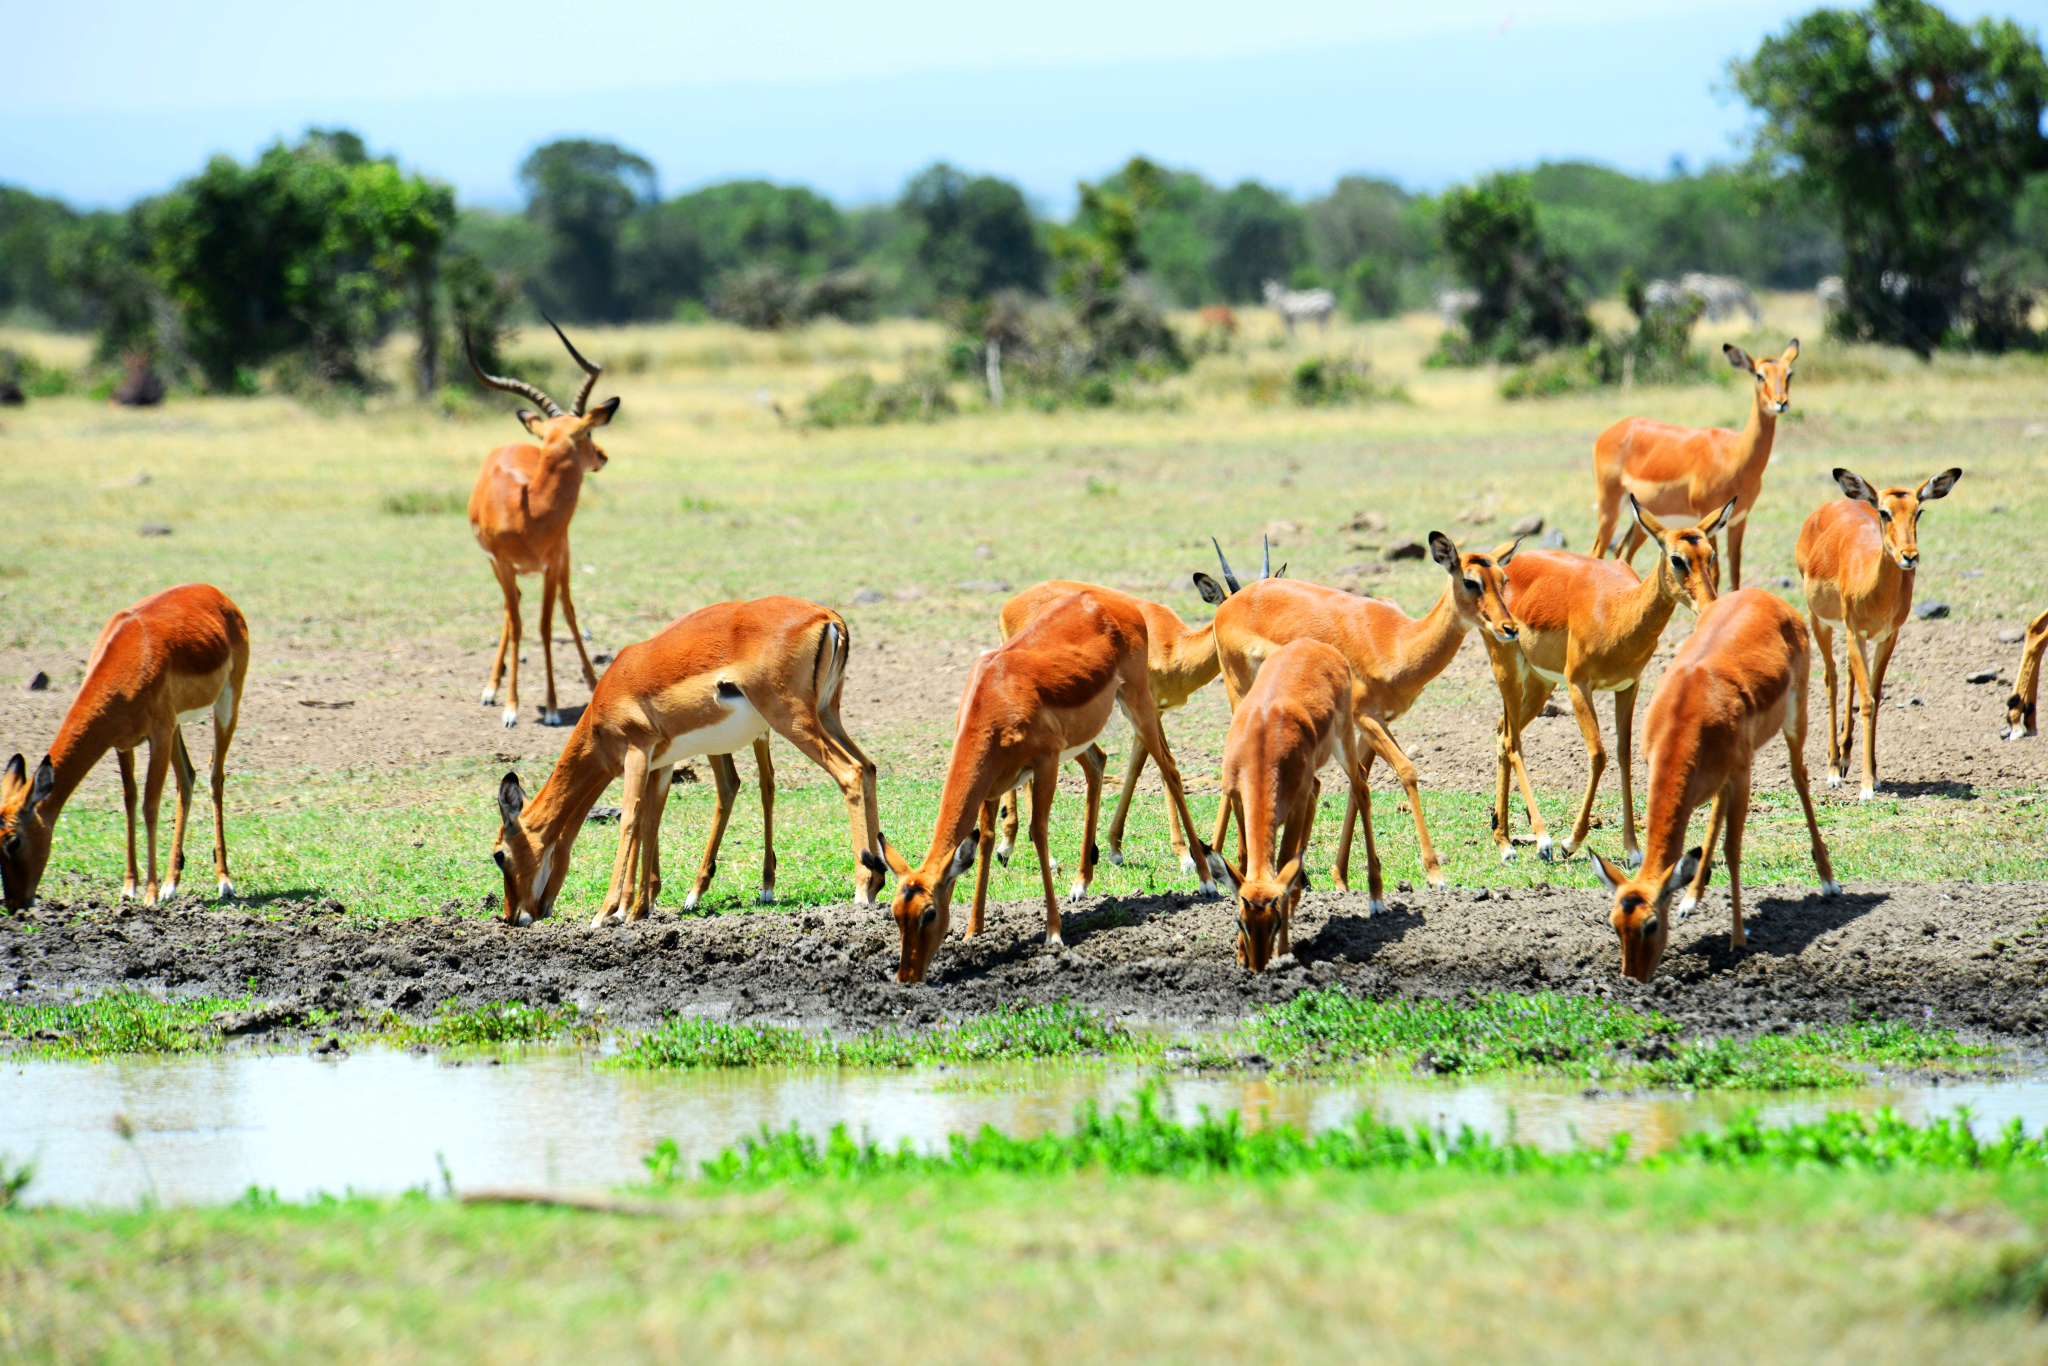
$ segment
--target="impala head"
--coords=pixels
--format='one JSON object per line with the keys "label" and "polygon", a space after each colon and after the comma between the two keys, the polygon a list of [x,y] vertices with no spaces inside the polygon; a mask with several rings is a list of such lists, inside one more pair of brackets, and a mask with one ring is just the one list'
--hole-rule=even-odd
{"label": "impala head", "polygon": [[1666,950],[1669,936],[1669,902],[1697,873],[1703,852],[1697,847],[1686,853],[1675,866],[1657,875],[1646,869],[1633,879],[1596,852],[1592,855],[1599,880],[1615,895],[1609,919],[1621,943],[1623,975],[1648,983]]}
{"label": "impala head", "polygon": [[1962,474],[1962,469],[1953,467],[1928,479],[1916,488],[1896,487],[1879,491],[1863,478],[1848,470],[1837,468],[1831,473],[1847,497],[1871,505],[1878,512],[1885,551],[1903,571],[1911,572],[1918,568],[1917,523],[1926,503],[1946,496]]}
{"label": "impala head", "polygon": [[899,881],[889,911],[899,926],[901,945],[897,981],[902,984],[923,982],[932,958],[949,928],[951,895],[957,879],[974,867],[977,853],[976,837],[969,835],[950,855],[927,859],[924,869],[912,869],[885,837],[880,841],[886,865],[870,851],[863,850],[859,860],[878,880],[885,869],[895,873]]}
{"label": "impala head", "polygon": [[544,917],[551,911],[553,850],[541,848],[521,819],[526,800],[517,773],[507,772],[497,791],[501,825],[492,856],[504,880],[504,921],[522,927]]}
{"label": "impala head", "polygon": [[1658,571],[1661,577],[1667,571],[1695,612],[1703,611],[1717,596],[1720,579],[1717,554],[1713,539],[1727,526],[1738,500],[1731,498],[1723,508],[1690,527],[1671,530],[1639,504],[1632,493],[1627,497],[1633,517],[1646,535],[1658,545],[1661,562]]}
{"label": "impala head", "polygon": [[1308,883],[1298,856],[1267,879],[1249,879],[1218,852],[1212,849],[1208,855],[1208,864],[1215,878],[1228,884],[1235,899],[1237,922],[1236,953],[1239,963],[1254,973],[1261,973],[1272,959],[1279,929],[1288,922]]}
{"label": "impala head", "polygon": [[[1220,544],[1212,535],[1212,544],[1215,548],[1226,588],[1204,572],[1193,573],[1192,578],[1202,599],[1211,606],[1218,606],[1231,595],[1241,590],[1241,585],[1220,548]],[[1262,579],[1285,576],[1287,565],[1283,564],[1277,572],[1272,569],[1270,559],[1270,540],[1262,536]]]}
{"label": "impala head", "polygon": [[51,760],[46,754],[30,779],[23,756],[16,753],[0,772],[0,887],[7,910],[20,912],[31,907],[50,853],[53,819],[43,810],[54,789],[55,775]]}
{"label": "impala head", "polygon": [[595,428],[609,424],[621,401],[616,396],[587,411],[588,400],[604,367],[585,359],[550,318],[548,322],[586,376],[572,407],[567,412],[539,387],[516,379],[489,375],[478,366],[467,331],[464,336],[465,354],[480,385],[529,398],[541,405],[542,412],[520,409],[516,417],[543,447],[562,446],[575,453],[585,472],[594,472],[605,467],[609,457],[589,435]]}
{"label": "impala head", "polygon": [[1751,374],[1757,385],[1757,405],[1765,412],[1774,416],[1783,414],[1789,407],[1789,386],[1793,375],[1792,366],[1799,353],[1799,343],[1795,337],[1780,357],[1773,359],[1754,360],[1743,349],[1732,344],[1724,344],[1724,354],[1734,368]]}
{"label": "impala head", "polygon": [[1519,546],[1520,537],[1489,552],[1462,552],[1444,533],[1431,531],[1428,540],[1431,556],[1452,578],[1452,598],[1460,619],[1468,626],[1476,626],[1502,644],[1517,639],[1520,627],[1505,602],[1506,571]]}

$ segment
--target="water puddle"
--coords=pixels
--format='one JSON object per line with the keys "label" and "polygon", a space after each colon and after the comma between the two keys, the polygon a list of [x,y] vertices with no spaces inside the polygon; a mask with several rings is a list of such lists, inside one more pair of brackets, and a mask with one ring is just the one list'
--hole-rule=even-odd
{"label": "water puddle", "polygon": [[[617,1185],[645,1175],[640,1160],[662,1137],[672,1137],[693,1163],[766,1126],[824,1134],[837,1122],[890,1146],[906,1139],[927,1151],[987,1123],[1020,1135],[1066,1128],[1079,1104],[1126,1101],[1147,1078],[1133,1069],[918,1070],[899,1073],[742,1071],[653,1075],[602,1070],[590,1054],[532,1054],[502,1066],[369,1048],[341,1058],[261,1054],[166,1061],[0,1063],[0,1155],[36,1163],[28,1203],[125,1206],[147,1197],[178,1204],[232,1201],[253,1184],[292,1199],[346,1191],[381,1194],[441,1185],[441,1161],[459,1188],[518,1185]],[[1397,1121],[1472,1128],[1555,1148],[1630,1132],[1640,1153],[1755,1104],[1771,1122],[1813,1118],[1830,1109],[1890,1106],[1919,1121],[1971,1107],[1981,1133],[2020,1117],[2031,1133],[2048,1126],[2048,1078],[1870,1088],[1786,1096],[1608,1097],[1527,1081],[1319,1083],[1241,1077],[1174,1079],[1163,1085],[1163,1107],[1184,1121],[1206,1106],[1313,1130],[1343,1124],[1366,1107]],[[126,1118],[132,1140],[116,1133],[116,1115]]]}

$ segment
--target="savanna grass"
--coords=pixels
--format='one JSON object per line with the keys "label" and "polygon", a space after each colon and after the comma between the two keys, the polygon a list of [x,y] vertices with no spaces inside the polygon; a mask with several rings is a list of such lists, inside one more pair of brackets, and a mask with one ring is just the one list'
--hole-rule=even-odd
{"label": "savanna grass", "polygon": [[12,1036],[15,1049],[45,1056],[89,1059],[128,1054],[174,1055],[209,1051],[219,1046],[220,1038],[212,1023],[221,1013],[250,1006],[250,999],[233,1000],[208,997],[159,999],[140,992],[118,991],[75,1002],[50,1005],[0,1003],[0,1035]]}
{"label": "savanna grass", "polygon": [[652,1031],[632,1038],[607,1065],[631,1069],[680,1070],[726,1067],[793,1066],[826,1067],[905,1067],[925,1063],[983,1063],[1091,1056],[1143,1056],[1149,1043],[1114,1022],[1064,1001],[1048,1005],[1015,1004],[919,1035],[877,1030],[842,1040],[779,1026],[729,1023],[695,1018],[674,1018]]}

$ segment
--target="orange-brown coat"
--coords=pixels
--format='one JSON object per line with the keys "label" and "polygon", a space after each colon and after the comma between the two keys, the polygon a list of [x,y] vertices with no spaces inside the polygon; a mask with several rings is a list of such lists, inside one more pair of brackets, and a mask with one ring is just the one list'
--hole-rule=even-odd
{"label": "orange-brown coat", "polygon": [[[1803,756],[1811,653],[1806,628],[1790,605],[1760,589],[1735,591],[1709,605],[1661,679],[1645,720],[1649,787],[1642,866],[1634,878],[1595,852],[1597,874],[1614,895],[1609,918],[1621,942],[1623,974],[1647,983],[1665,952],[1673,918],[1681,918],[1702,898],[1709,880],[1713,849],[1724,828],[1730,887],[1732,948],[1746,943],[1741,902],[1740,860],[1756,750],[1776,733],[1786,737],[1791,776],[1802,805],[1823,895],[1838,895],[1825,843],[1817,828]],[[1704,844],[1683,853],[1692,814],[1711,797],[1714,803]],[[1688,880],[1693,886],[1674,912],[1668,903]]]}
{"label": "orange-brown coat", "polygon": [[[1091,746],[1119,705],[1160,770],[1171,803],[1186,829],[1192,830],[1178,769],[1165,742],[1149,684],[1147,619],[1124,595],[1080,591],[1057,599],[1008,641],[977,659],[964,689],[934,834],[922,863],[914,867],[885,840],[882,853],[900,881],[890,908],[902,935],[898,982],[921,982],[949,925],[953,884],[969,868],[979,865],[967,934],[980,934],[995,837],[998,799],[1030,777],[1033,801],[1030,835],[1037,854],[1046,906],[1047,943],[1061,947],[1061,923],[1047,839],[1058,764]],[[1090,792],[1078,895],[1092,874],[1099,789]],[[1205,870],[1207,849],[1196,838],[1195,850]],[[979,857],[974,835],[979,817]],[[1203,891],[1214,892],[1204,873]],[[863,856],[878,871],[881,861]]]}
{"label": "orange-brown coat", "polygon": [[[1704,518],[1733,500],[1736,508],[1728,526],[1731,587],[1741,587],[1741,555],[1746,522],[1758,498],[1774,442],[1776,419],[1789,408],[1789,388],[1799,347],[1795,338],[1779,358],[1754,360],[1738,346],[1723,346],[1730,364],[1754,377],[1754,396],[1748,419],[1742,430],[1685,428],[1640,417],[1627,418],[1606,429],[1595,441],[1594,460],[1599,516],[1595,545],[1595,557],[1605,557],[1623,517],[1623,498],[1632,493],[1643,508],[1660,517],[1690,520]],[[1632,563],[1645,537],[1639,528],[1630,527],[1619,557]]]}
{"label": "orange-brown coat", "polygon": [[[1236,900],[1238,961],[1254,972],[1262,972],[1273,956],[1290,952],[1290,921],[1306,883],[1302,867],[1320,795],[1319,772],[1341,748],[1344,772],[1370,824],[1370,795],[1360,766],[1352,714],[1350,669],[1342,655],[1323,642],[1303,637],[1283,646],[1269,658],[1232,716],[1222,762],[1222,801],[1234,811],[1240,834],[1239,860],[1234,866],[1216,849],[1209,853],[1210,868],[1229,885]],[[1386,909],[1375,899],[1369,914]]]}
{"label": "orange-brown coat", "polygon": [[143,794],[149,866],[140,892],[145,905],[158,902],[157,819],[166,772],[175,771],[179,791],[168,882],[160,891],[164,900],[176,894],[184,868],[184,839],[196,773],[183,739],[181,723],[211,712],[215,728],[211,777],[218,896],[233,895],[224,830],[224,763],[236,728],[249,659],[247,620],[227,597],[211,585],[189,584],[161,591],[110,617],[94,644],[83,682],[33,780],[18,753],[0,773],[0,877],[7,907],[20,911],[32,903],[50,852],[54,824],[62,807],[95,763],[111,749],[118,755],[126,817],[127,857],[122,899],[137,893],[134,750],[147,740],[150,750]]}
{"label": "orange-brown coat", "polygon": [[[1919,560],[1916,528],[1925,503],[1946,496],[1963,471],[1954,467],[1917,486],[1878,490],[1848,469],[1832,471],[1847,496],[1821,505],[1804,522],[1795,545],[1795,559],[1803,579],[1814,640],[1823,660],[1829,700],[1829,787],[1842,786],[1852,745],[1857,693],[1861,692],[1865,740],[1860,797],[1867,801],[1876,794],[1876,724],[1886,675],[1899,628],[1909,614]],[[1839,686],[1833,651],[1835,630],[1843,630],[1850,685],[1836,726]],[[1865,658],[1866,647],[1876,645],[1875,660]]]}
{"label": "orange-brown coat", "polygon": [[2008,701],[2008,726],[2004,737],[2013,740],[2037,734],[2036,713],[2040,674],[2044,651],[2048,651],[2048,609],[2034,618],[2027,629],[2014,690]]}
{"label": "orange-brown coat", "polygon": [[[593,924],[643,919],[658,893],[658,826],[676,763],[689,756],[731,754],[774,731],[832,776],[846,802],[856,856],[880,848],[873,765],[846,733],[838,712],[851,635],[837,612],[803,600],[775,597],[711,605],[677,619],[657,635],[619,651],[577,722],[546,782],[529,804],[515,774],[507,774],[499,788],[501,826],[494,853],[505,880],[505,920],[522,926],[551,913],[567,873],[571,851],[592,807],[614,779],[624,778],[620,839],[608,891]],[[859,864],[853,887],[858,905],[880,890],[881,878]]]}
{"label": "orange-brown coat", "polygon": [[1590,758],[1587,787],[1563,855],[1569,859],[1586,840],[1593,804],[1606,761],[1593,699],[1599,691],[1612,691],[1623,806],[1625,859],[1631,867],[1640,861],[1632,792],[1632,729],[1638,682],[1675,608],[1683,601],[1696,612],[1715,599],[1719,574],[1712,538],[1726,522],[1732,503],[1693,527],[1669,528],[1630,500],[1632,516],[1658,547],[1656,569],[1642,581],[1627,564],[1556,550],[1525,551],[1515,556],[1507,572],[1506,601],[1520,628],[1515,641],[1503,643],[1483,636],[1502,701],[1493,835],[1504,862],[1515,857],[1509,834],[1509,773],[1517,778],[1542,859],[1552,858],[1551,843],[1523,760],[1522,734],[1560,683],[1566,687]]}
{"label": "orange-brown coat", "polygon": [[[1468,631],[1476,626],[1500,641],[1514,640],[1519,628],[1501,595],[1516,546],[1507,544],[1491,552],[1462,552],[1441,532],[1429,534],[1430,554],[1450,578],[1437,604],[1421,618],[1411,618],[1391,601],[1356,597],[1343,591],[1295,580],[1263,579],[1230,596],[1218,609],[1215,624],[1225,686],[1234,712],[1267,658],[1293,639],[1312,638],[1333,646],[1346,659],[1353,677],[1352,713],[1366,744],[1363,762],[1367,774],[1376,756],[1392,765],[1403,785],[1415,820],[1424,872],[1432,888],[1446,883],[1423,816],[1416,770],[1388,729],[1452,660]],[[1357,805],[1348,804],[1334,872],[1339,887],[1348,885],[1348,854]],[[1381,870],[1369,821],[1365,827],[1370,898],[1382,901]],[[1213,843],[1221,843],[1231,812],[1221,808]]]}

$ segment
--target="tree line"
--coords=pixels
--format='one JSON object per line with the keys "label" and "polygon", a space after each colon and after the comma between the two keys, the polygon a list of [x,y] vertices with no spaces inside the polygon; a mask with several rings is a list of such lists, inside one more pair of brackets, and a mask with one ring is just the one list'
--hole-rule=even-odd
{"label": "tree line", "polygon": [[1082,191],[1064,222],[1037,215],[1017,184],[938,163],[914,175],[892,202],[846,208],[805,187],[742,179],[664,198],[648,160],[612,142],[574,138],[536,148],[518,169],[526,204],[514,213],[459,205],[450,187],[369,151],[353,132],[315,129],[244,164],[222,156],[166,193],[114,212],[83,212],[19,189],[0,187],[0,319],[96,333],[102,362],[142,353],[215,391],[249,390],[262,372],[281,384],[365,386],[368,349],[397,328],[416,336],[419,387],[444,383],[458,335],[467,329],[488,365],[512,321],[544,310],[565,323],[724,317],[755,327],[890,314],[965,317],[1000,296],[1072,295],[1087,243],[1112,243],[1117,290],[1172,307],[1255,301],[1265,280],[1330,288],[1355,318],[1425,305],[1450,284],[1480,289],[1474,339],[1500,356],[1584,338],[1582,300],[1691,270],[1734,276],[1764,288],[1804,288],[1833,273],[1844,280],[1843,333],[1913,347],[2034,345],[2027,315],[2048,274],[2048,146],[2039,127],[2048,81],[2037,36],[2006,20],[1961,25],[1924,0],[1875,0],[1864,10],[1814,10],[1731,67],[1731,83],[1759,116],[1747,161],[1647,179],[1583,162],[1554,163],[1430,196],[1369,176],[1346,176],[1323,195],[1300,199],[1253,179],[1227,186],[1138,158]]}

